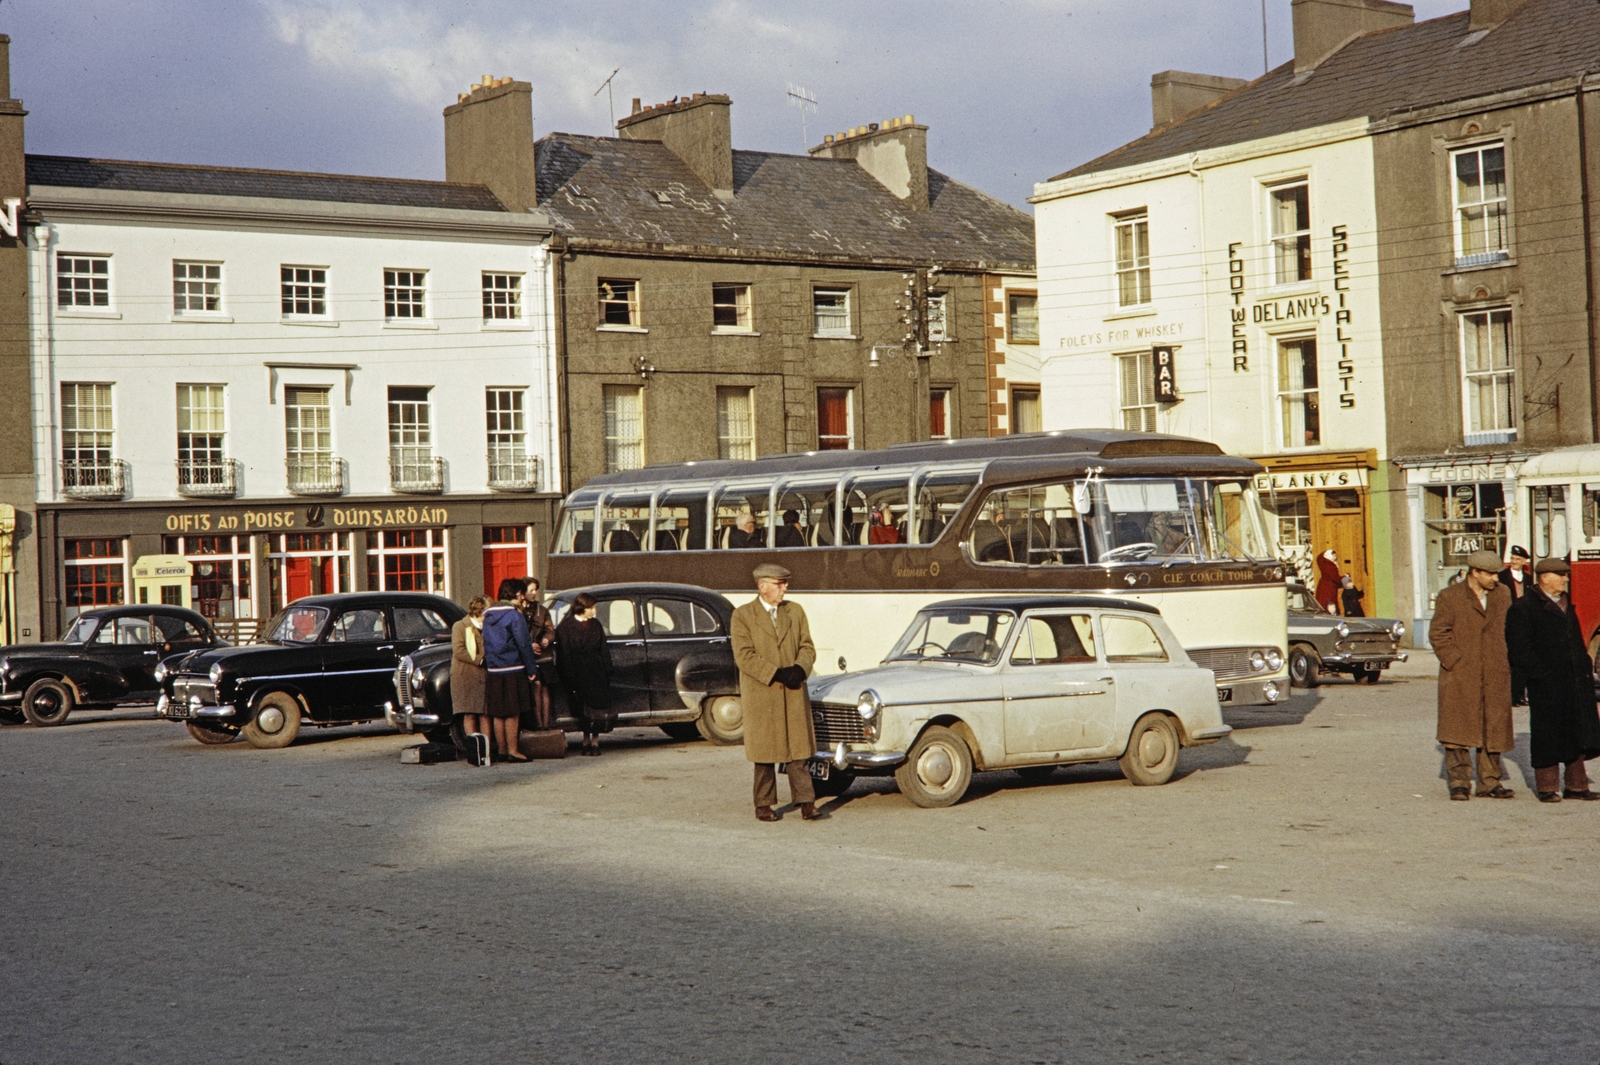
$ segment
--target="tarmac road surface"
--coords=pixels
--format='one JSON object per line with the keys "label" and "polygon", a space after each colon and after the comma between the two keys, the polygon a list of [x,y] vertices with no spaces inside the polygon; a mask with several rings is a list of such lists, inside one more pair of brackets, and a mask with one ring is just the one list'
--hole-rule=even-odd
{"label": "tarmac road surface", "polygon": [[259,1062],[1177,1062],[1600,1062],[1600,803],[1537,804],[1526,764],[1526,716],[1519,712],[1512,801],[1448,802],[1433,730],[1434,688],[1425,656],[1377,688],[1336,681],[1278,708],[1230,710],[1231,740],[1183,753],[1177,780],[1159,788],[1131,788],[1111,763],[1065,770],[1039,786],[1005,773],[981,774],[968,800],[946,811],[914,809],[887,780],[861,782],[819,822],[756,823],[743,752],[629,729],[608,737],[605,756],[521,766],[401,766],[397,752],[413,740],[374,727],[309,735],[287,751],[200,747],[177,725],[123,715],[85,716],[57,729],[0,728],[0,1065]]}

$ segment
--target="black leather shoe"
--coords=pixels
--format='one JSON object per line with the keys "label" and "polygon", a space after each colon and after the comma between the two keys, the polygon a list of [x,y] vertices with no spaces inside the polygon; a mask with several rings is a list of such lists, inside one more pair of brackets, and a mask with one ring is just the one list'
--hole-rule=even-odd
{"label": "black leather shoe", "polygon": [[780,820],[780,815],[770,806],[757,806],[755,810],[755,816],[759,821],[768,822],[775,822]]}
{"label": "black leather shoe", "polygon": [[1553,791],[1537,791],[1536,796],[1540,802],[1547,803],[1557,803],[1561,801],[1561,797],[1560,793]]}
{"label": "black leather shoe", "polygon": [[1581,790],[1563,789],[1562,796],[1565,799],[1572,799],[1589,801],[1600,800],[1600,793],[1587,789]]}
{"label": "black leather shoe", "polygon": [[1509,799],[1513,798],[1515,794],[1514,790],[1505,787],[1502,785],[1487,791],[1480,791],[1477,793],[1478,797],[1501,799]]}

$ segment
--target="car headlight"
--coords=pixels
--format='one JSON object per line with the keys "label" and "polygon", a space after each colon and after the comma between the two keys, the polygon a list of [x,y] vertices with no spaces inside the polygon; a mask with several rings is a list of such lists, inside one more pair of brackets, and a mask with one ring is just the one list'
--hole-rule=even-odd
{"label": "car headlight", "polygon": [[1350,634],[1351,630],[1347,623],[1341,621],[1337,626],[1335,630],[1340,639],[1347,638]]}
{"label": "car headlight", "polygon": [[208,675],[210,680],[213,684],[219,684],[223,674],[222,663],[216,663],[211,668]]}
{"label": "car headlight", "polygon": [[11,670],[9,658],[0,658],[0,675],[9,675]]}
{"label": "car headlight", "polygon": [[1258,672],[1263,671],[1266,667],[1266,660],[1265,655],[1259,649],[1250,651],[1249,658],[1250,669],[1254,672]]}
{"label": "car headlight", "polygon": [[869,689],[862,692],[858,698],[857,709],[858,713],[863,720],[869,722],[877,717],[882,707],[881,699],[875,691]]}
{"label": "car headlight", "polygon": [[1276,671],[1282,667],[1284,659],[1282,653],[1277,647],[1272,648],[1268,648],[1265,655],[1267,665],[1270,670]]}
{"label": "car headlight", "polygon": [[[154,670],[154,679],[158,685],[164,683],[167,675],[167,668],[165,662],[160,662]],[[0,661],[0,672],[4,672],[4,663]]]}
{"label": "car headlight", "polygon": [[[1406,631],[1406,627],[1403,622],[1396,621],[1391,627],[1391,634],[1394,639],[1398,640],[1403,637]],[[3,663],[0,663],[0,668],[3,668]]]}

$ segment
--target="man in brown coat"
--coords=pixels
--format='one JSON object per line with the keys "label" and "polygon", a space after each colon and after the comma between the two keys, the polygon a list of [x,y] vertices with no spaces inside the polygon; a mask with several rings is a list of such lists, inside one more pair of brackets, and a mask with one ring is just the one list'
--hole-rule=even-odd
{"label": "man in brown coat", "polygon": [[775,763],[785,763],[793,802],[799,803],[803,819],[816,819],[815,794],[805,762],[816,755],[816,744],[805,680],[816,659],[806,616],[799,606],[784,601],[790,570],[772,563],[764,563],[753,570],[759,597],[733,611],[731,627],[732,650],[740,673],[745,755],[754,764],[754,801],[759,821],[778,821]]}
{"label": "man in brown coat", "polygon": [[1477,749],[1478,796],[1511,799],[1515,793],[1505,786],[1501,754],[1514,748],[1511,699],[1511,677],[1504,622],[1512,601],[1510,592],[1497,577],[1504,564],[1495,552],[1479,551],[1469,554],[1467,578],[1440,591],[1428,635],[1439,662],[1437,739],[1444,747],[1450,799],[1468,801],[1472,776],[1472,750]]}

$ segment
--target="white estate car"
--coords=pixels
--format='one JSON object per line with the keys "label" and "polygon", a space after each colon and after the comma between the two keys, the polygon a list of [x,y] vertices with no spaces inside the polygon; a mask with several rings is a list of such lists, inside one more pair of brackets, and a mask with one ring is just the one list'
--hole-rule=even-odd
{"label": "white estate car", "polygon": [[1012,769],[1026,777],[1045,777],[1061,764],[1116,759],[1133,785],[1163,784],[1173,776],[1180,747],[1216,742],[1232,731],[1222,720],[1213,673],[1192,663],[1154,606],[1099,596],[1036,596],[1016,595],[945,601],[921,609],[888,658],[877,668],[811,680],[809,690],[819,750],[810,765],[821,793],[841,794],[859,774],[893,772],[902,793],[920,807],[942,807],[961,800],[975,770]]}

